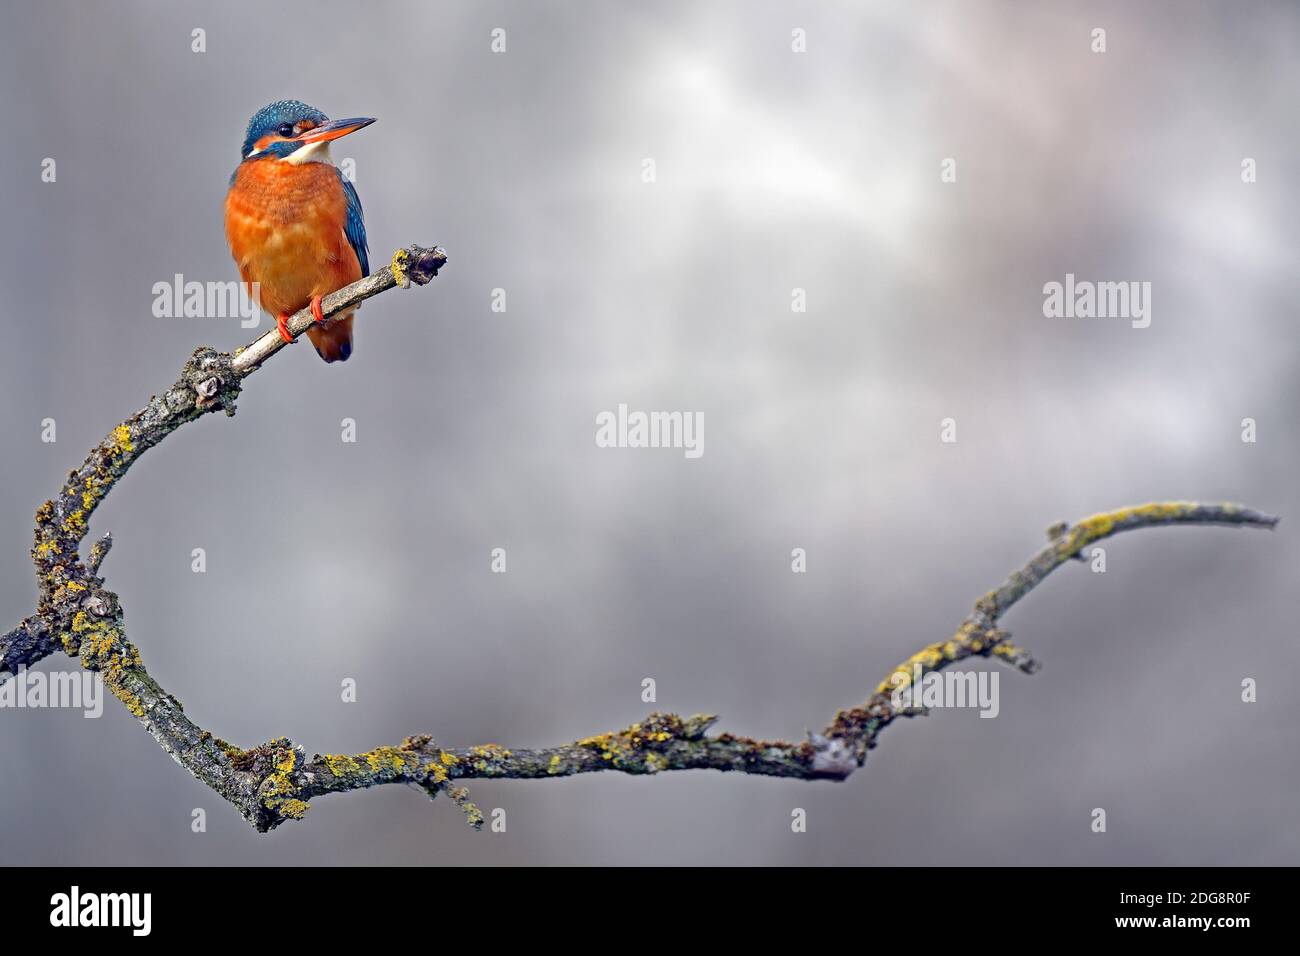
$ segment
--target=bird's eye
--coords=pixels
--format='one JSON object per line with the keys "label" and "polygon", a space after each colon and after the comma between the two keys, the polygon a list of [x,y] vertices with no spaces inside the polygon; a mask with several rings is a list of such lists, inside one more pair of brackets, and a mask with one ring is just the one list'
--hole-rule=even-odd
{"label": "bird's eye", "polygon": [[288,138],[294,135],[294,128],[292,124],[285,123],[279,127],[278,132],[281,136]]}

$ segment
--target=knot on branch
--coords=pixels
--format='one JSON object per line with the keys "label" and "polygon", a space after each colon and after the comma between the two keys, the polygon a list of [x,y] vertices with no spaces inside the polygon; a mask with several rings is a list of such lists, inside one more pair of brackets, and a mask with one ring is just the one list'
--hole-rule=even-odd
{"label": "knot on branch", "polygon": [[812,748],[811,771],[813,776],[835,779],[845,779],[865,761],[866,744],[861,740],[852,740],[841,737],[828,738],[818,734],[812,734],[809,742]]}
{"label": "knot on branch", "polygon": [[288,819],[301,819],[309,808],[306,789],[314,780],[301,770],[305,762],[302,748],[282,736],[248,750],[242,750],[221,741],[220,746],[230,760],[231,768],[244,780],[242,790],[250,796],[241,810],[260,832],[266,832]]}
{"label": "knot on branch", "polygon": [[801,757],[818,775],[842,779],[852,771],[846,760],[852,759],[852,767],[860,766],[865,762],[867,751],[874,746],[879,731],[901,713],[893,705],[890,693],[878,690],[863,705],[838,711],[824,734],[809,734],[809,739],[801,747]]}
{"label": "knot on branch", "polygon": [[229,415],[235,414],[235,401],[240,391],[240,377],[231,366],[231,356],[208,347],[199,347],[184,367],[180,378],[168,394],[168,405],[178,411],[182,411],[190,405],[198,414],[220,407]]}
{"label": "knot on branch", "polygon": [[91,618],[101,619],[114,618],[119,614],[120,608],[116,594],[101,588],[96,587],[81,601],[81,609]]}
{"label": "knot on branch", "polygon": [[439,270],[447,261],[446,252],[440,247],[426,248],[414,244],[404,249],[400,249],[395,252],[390,263],[390,268],[397,286],[408,289],[411,284],[424,285],[437,275]]}

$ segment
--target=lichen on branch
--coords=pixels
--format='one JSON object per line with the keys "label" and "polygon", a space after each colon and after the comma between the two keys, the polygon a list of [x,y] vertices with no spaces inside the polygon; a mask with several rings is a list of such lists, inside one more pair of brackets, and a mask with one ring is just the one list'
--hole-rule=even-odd
{"label": "lichen on branch", "polygon": [[[717,716],[655,713],[623,729],[537,750],[486,744],[464,748],[444,747],[424,733],[359,754],[307,754],[301,746],[281,736],[246,750],[220,739],[188,718],[181,704],[149,675],[138,648],[128,640],[122,606],[99,572],[113,540],[107,535],[92,545],[87,560],[79,556],[92,514],[140,456],[183,425],[218,409],[232,416],[243,381],[286,345],[274,330],[230,354],[203,347],[196,350],[172,385],[114,428],[70,474],[57,495],[38,508],[32,554],[39,585],[37,612],[0,637],[0,681],[58,651],[76,658],[84,669],[99,672],[110,691],[174,760],[227,801],[260,832],[303,817],[315,797],[393,783],[414,785],[432,797],[445,793],[476,828],[484,816],[470,800],[463,781],[488,778],[547,779],[603,771],[650,775],[679,770],[706,769],[810,780],[846,778],[865,762],[881,731],[899,716],[913,716],[916,709],[896,706],[894,694],[922,674],[938,670],[974,655],[992,657],[1028,673],[1037,663],[997,625],[1002,615],[1057,567],[1081,555],[1083,549],[1118,532],[1172,524],[1218,524],[1271,529],[1279,519],[1239,505],[1167,502],[1120,509],[1049,528],[1049,543],[1001,585],[982,596],[951,637],[925,647],[888,673],[863,704],[839,711],[825,729],[794,742],[758,740],[729,733],[709,734]],[[413,246],[395,253],[389,265],[322,300],[327,319],[387,289],[426,284],[447,261],[442,249]],[[305,308],[287,321],[292,336],[300,335],[314,320]]]}

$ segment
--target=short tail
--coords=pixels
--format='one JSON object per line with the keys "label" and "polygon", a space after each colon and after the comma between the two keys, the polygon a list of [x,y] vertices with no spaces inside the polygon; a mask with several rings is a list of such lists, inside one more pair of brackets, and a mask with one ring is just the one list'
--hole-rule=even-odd
{"label": "short tail", "polygon": [[323,325],[313,325],[307,329],[307,335],[321,357],[328,363],[347,360],[352,353],[352,327],[353,317],[350,313],[343,317],[334,319]]}

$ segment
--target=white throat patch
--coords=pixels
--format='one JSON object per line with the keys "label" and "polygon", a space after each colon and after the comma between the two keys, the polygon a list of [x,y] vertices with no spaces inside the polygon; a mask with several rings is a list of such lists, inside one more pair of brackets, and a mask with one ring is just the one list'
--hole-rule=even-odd
{"label": "white throat patch", "polygon": [[332,158],[329,149],[330,141],[326,140],[308,144],[299,148],[285,157],[284,161],[294,165],[304,164],[310,162],[318,162],[333,165]]}

